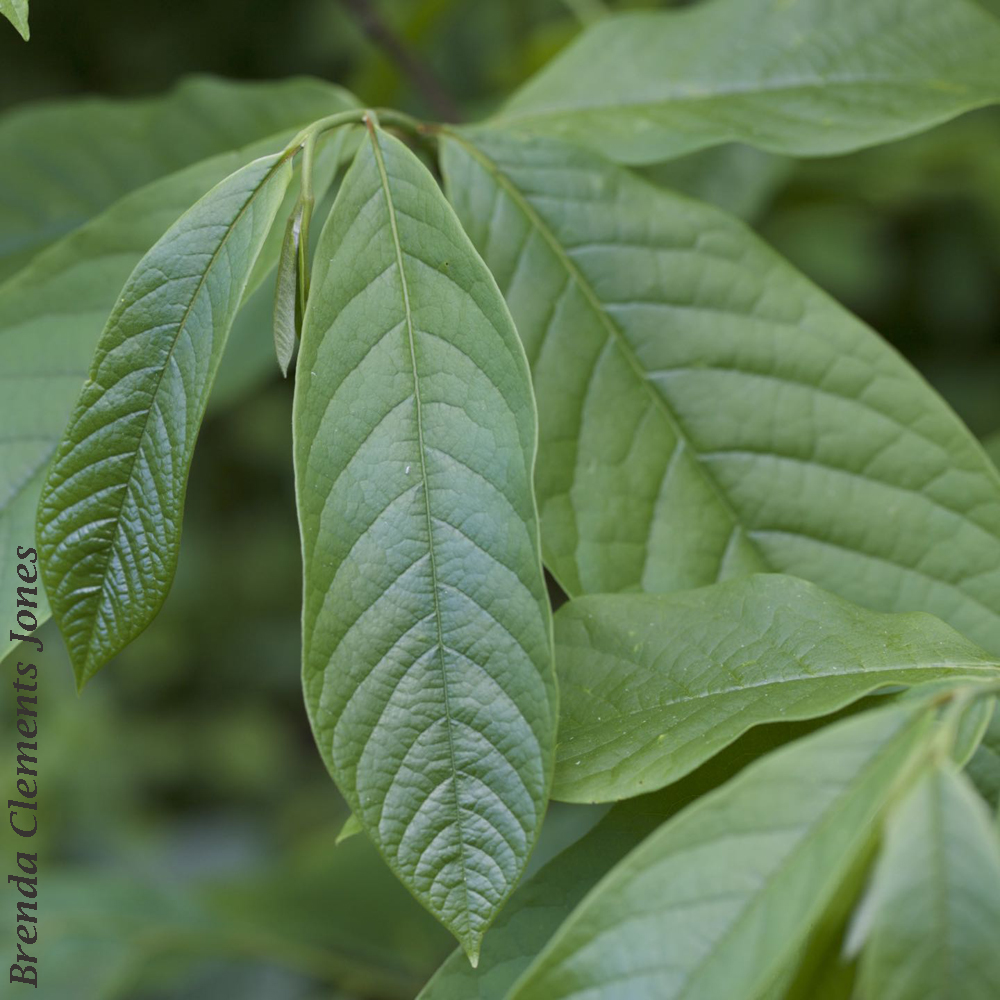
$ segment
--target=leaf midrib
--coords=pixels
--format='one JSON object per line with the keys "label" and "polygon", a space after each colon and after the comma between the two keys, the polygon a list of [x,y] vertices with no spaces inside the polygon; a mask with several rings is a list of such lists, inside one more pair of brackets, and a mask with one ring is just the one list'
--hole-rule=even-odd
{"label": "leaf midrib", "polygon": [[[558,118],[627,111],[654,111],[669,109],[670,105],[692,105],[729,97],[752,97],[763,94],[826,89],[831,86],[848,87],[877,83],[900,84],[900,78],[874,75],[854,77],[832,77],[828,79],[799,79],[761,86],[731,86],[703,93],[672,93],[653,98],[629,101],[599,102],[561,106],[548,104],[531,111],[517,111],[499,114],[490,120],[490,126],[507,126]],[[902,82],[935,90],[932,79],[914,78]],[[964,91],[974,103],[989,104],[996,98],[989,97],[975,98],[969,88],[963,87]]]}
{"label": "leaf midrib", "polygon": [[[916,670],[952,670],[960,671],[966,669],[980,673],[1000,673],[1000,665],[978,662],[949,662],[941,663],[894,665],[872,669],[860,668],[832,673],[798,675],[777,680],[767,680],[735,687],[724,688],[671,699],[650,708],[642,708],[618,713],[618,719],[628,719],[645,716],[651,716],[675,706],[715,697],[722,697],[752,690],[815,681],[828,681],[842,678],[869,677],[876,681],[884,674],[894,674],[901,671]],[[565,730],[574,734],[587,733],[606,728],[604,723]],[[607,704],[612,704],[606,699],[601,699]]]}
{"label": "leaf midrib", "polygon": [[466,841],[458,792],[459,773],[455,751],[454,723],[450,705],[448,677],[444,657],[445,644],[441,610],[440,587],[437,571],[429,485],[426,464],[421,401],[413,319],[402,246],[399,234],[395,207],[380,144],[375,127],[370,120],[365,119],[386,204],[403,301],[408,344],[413,376],[415,415],[421,479],[423,489],[430,571],[437,639],[438,662],[442,680],[442,693],[446,725],[450,767],[450,783],[454,805],[454,821],[459,841],[459,856],[461,860],[461,875],[465,905],[463,919],[466,934],[472,934],[471,905],[466,857]]}
{"label": "leaf midrib", "polygon": [[[667,422],[676,437],[690,452],[695,460],[695,467],[731,520],[734,530],[738,529],[747,545],[751,546],[764,566],[772,566],[760,547],[751,537],[743,520],[717,481],[705,467],[698,450],[663,396],[653,386],[625,334],[608,314],[597,294],[583,273],[567,252],[549,226],[514,183],[503,172],[498,164],[477,147],[452,129],[442,129],[445,135],[460,145],[495,178],[497,184],[505,190],[533,227],[538,231],[581,292],[607,334],[616,345],[643,389]],[[727,541],[727,552],[732,539]]]}
{"label": "leaf midrib", "polygon": [[112,554],[121,539],[121,515],[131,491],[136,463],[148,430],[150,418],[164,378],[183,330],[216,262],[231,236],[259,194],[294,153],[294,149],[291,155],[287,152],[279,157],[249,195],[216,247],[201,275],[176,329],[168,351],[154,385],[124,482],[124,489],[115,515],[116,526],[114,536],[105,551],[101,569],[102,582],[94,613],[91,617],[86,642],[87,654],[81,670],[85,674],[92,665],[93,655],[92,642],[99,612],[106,599],[109,579],[108,569]]}

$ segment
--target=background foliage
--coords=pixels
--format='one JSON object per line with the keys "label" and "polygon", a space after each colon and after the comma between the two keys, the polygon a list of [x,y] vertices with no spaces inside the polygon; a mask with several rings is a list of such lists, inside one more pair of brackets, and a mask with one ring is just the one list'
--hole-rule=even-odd
{"label": "background foliage", "polygon": [[[235,382],[240,403],[208,419],[196,451],[178,577],[160,619],[78,698],[54,628],[47,625],[42,687],[42,823],[46,864],[42,965],[46,997],[411,997],[451,950],[451,939],[406,895],[362,836],[333,846],[345,815],[313,746],[299,694],[299,551],[295,521],[290,436],[291,383],[281,382],[271,360]],[[1000,427],[1000,111],[974,113],[920,137],[859,154],[802,164],[733,146],[707,180],[703,153],[646,173],[751,218],[767,241],[900,348],[982,437]],[[329,0],[145,3],[60,4],[34,0],[29,47],[4,23],[0,32],[0,104],[5,110],[39,99],[89,93],[123,97],[158,93],[194,70],[256,80],[308,72],[345,85],[368,101],[438,118],[441,98],[415,88],[397,63],[368,41],[348,5]],[[377,8],[466,119],[480,116],[573,37],[600,0],[382,0]],[[597,820],[592,808],[552,806],[533,869]],[[12,719],[4,717],[0,744],[12,745]],[[267,353],[270,327],[251,332]],[[606,3],[612,9],[658,4]],[[3,833],[4,857],[14,849]]]}

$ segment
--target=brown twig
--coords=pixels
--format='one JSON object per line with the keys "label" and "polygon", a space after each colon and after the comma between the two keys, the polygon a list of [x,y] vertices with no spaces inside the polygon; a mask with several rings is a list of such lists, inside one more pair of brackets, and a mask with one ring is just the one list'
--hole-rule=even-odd
{"label": "brown twig", "polygon": [[380,48],[401,70],[421,94],[432,112],[443,121],[458,122],[462,117],[457,105],[428,66],[421,62],[405,43],[380,16],[370,0],[340,0],[341,4],[351,13],[371,42]]}

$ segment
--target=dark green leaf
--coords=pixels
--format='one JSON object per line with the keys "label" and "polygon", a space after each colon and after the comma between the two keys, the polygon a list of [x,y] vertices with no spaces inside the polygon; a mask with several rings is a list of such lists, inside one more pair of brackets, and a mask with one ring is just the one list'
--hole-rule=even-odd
{"label": "dark green leaf", "polygon": [[483,933],[518,880],[540,827],[551,781],[556,706],[550,619],[540,561],[537,520],[531,486],[537,424],[526,361],[502,298],[429,173],[401,143],[374,128],[345,179],[319,245],[296,371],[295,430],[296,481],[304,560],[304,680],[308,710],[323,759],[370,837],[413,893],[454,932],[475,961]]}
{"label": "dark green leaf", "polygon": [[537,482],[547,564],[569,594],[690,588],[764,569],[805,577],[861,605],[884,611],[929,610],[995,653],[1000,651],[1000,475],[955,415],[898,354],[795,271],[739,222],[718,210],[653,187],[631,174],[561,142],[481,131],[443,135],[443,162],[450,198],[505,294],[532,366],[541,423]]}
{"label": "dark green leaf", "polygon": [[188,470],[208,395],[228,334],[256,261],[289,182],[292,169],[285,154],[276,154],[253,161],[213,189],[168,230],[133,271],[103,333],[92,370],[44,485],[39,503],[38,536],[45,586],[81,685],[150,623],[165,598],[175,568]]}
{"label": "dark green leaf", "polygon": [[611,871],[575,911],[511,992],[512,1000],[562,1000],[569,997],[640,1000],[718,1000],[725,997],[753,997],[770,985],[795,957],[859,856],[870,846],[877,822],[894,790],[913,765],[915,755],[927,746],[931,717],[926,711],[901,706],[867,713],[826,728],[766,757],[668,822]]}
{"label": "dark green leaf", "polygon": [[1000,100],[996,66],[1000,60],[1000,22],[967,0],[732,0],[712,0],[679,11],[637,12],[606,20],[592,28],[516,93],[493,121],[504,128],[557,135],[591,147],[622,163],[650,163],[727,141],[740,141],[786,155],[829,155],[887,141],[925,129],[962,112]]}
{"label": "dark green leaf", "polygon": [[868,612],[794,577],[758,575],[692,591],[670,594],[621,594],[578,598],[556,614],[556,654],[561,696],[555,798],[578,802],[610,801],[649,792],[677,780],[756,724],[823,716],[883,688],[951,677],[997,677],[1000,664],[938,620],[925,614],[890,615]]}

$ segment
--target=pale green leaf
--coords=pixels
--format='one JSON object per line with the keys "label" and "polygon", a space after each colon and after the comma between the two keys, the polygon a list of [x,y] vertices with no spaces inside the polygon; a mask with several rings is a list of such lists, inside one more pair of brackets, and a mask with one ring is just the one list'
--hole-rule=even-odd
{"label": "pale green leaf", "polygon": [[300,240],[304,207],[301,202],[288,220],[282,245],[277,270],[277,283],[274,302],[274,340],[277,357],[283,376],[287,375],[296,347],[299,329],[299,276]]}
{"label": "pale green leaf", "polygon": [[982,741],[969,761],[966,772],[980,793],[994,810],[1000,809],[1000,712],[994,707],[988,727],[982,737]]}
{"label": "pale green leaf", "polygon": [[620,163],[650,163],[727,141],[745,142],[773,152],[795,155],[829,155],[892,140],[927,128],[970,109],[1000,101],[1000,22],[969,0],[711,0],[677,11],[635,12],[604,21],[590,29],[516,93],[493,121],[504,128],[559,136],[591,147]]}
{"label": "pale green leaf", "polygon": [[541,429],[536,481],[547,564],[569,594],[686,589],[765,569],[804,577],[862,606],[884,611],[929,610],[994,653],[1000,651],[1000,476],[958,418],[894,350],[789,266],[741,223],[719,210],[650,186],[630,173],[564,143],[480,130],[441,136],[448,194],[506,297],[532,366]]}
{"label": "pale green leaf", "polygon": [[568,602],[555,616],[556,656],[561,696],[559,740],[554,797],[573,802],[611,801],[652,791],[680,778],[756,724],[824,716],[876,690],[951,677],[997,677],[1000,664],[936,618],[923,614],[890,615],[866,611],[792,576],[758,575],[691,591],[668,594],[628,594],[585,597]]}
{"label": "pale green leaf", "polygon": [[346,176],[318,247],[296,370],[295,429],[296,484],[304,559],[303,671],[307,706],[321,755],[365,830],[406,885],[452,931],[475,961],[483,933],[514,887],[538,834],[551,782],[556,714],[550,616],[540,562],[537,519],[531,487],[537,423],[526,361],[502,298],[430,174],[400,142],[374,128]]}
{"label": "pale green leaf", "polygon": [[761,727],[751,732],[693,773],[663,791],[616,804],[588,832],[520,884],[486,936],[478,967],[473,969],[459,949],[444,962],[420,994],[419,1000],[504,1000],[511,986],[599,879],[668,818],[729,779],[755,759],[808,732],[810,725],[798,723]]}
{"label": "pale green leaf", "polygon": [[343,89],[307,78],[261,83],[227,81],[205,76],[188,77],[163,96],[125,100],[86,98],[17,107],[0,115],[0,279],[12,275],[41,250],[104,211],[128,193],[206,159],[240,148],[286,131],[292,132],[327,114],[355,106],[357,101]]}
{"label": "pale green leaf", "polygon": [[45,587],[81,686],[109,659],[149,624],[167,595],[176,563],[187,474],[208,396],[233,321],[258,256],[289,183],[292,171],[287,154],[276,154],[253,161],[214,188],[178,220],[135,267],[105,327],[91,371],[41,492],[38,516],[38,537]]}
{"label": "pale green leaf", "polygon": [[768,756],[661,827],[603,879],[574,912],[511,992],[511,1000],[591,1000],[718,1000],[725,997],[753,997],[768,987],[797,955],[842,882],[871,843],[883,809],[932,732],[928,712],[900,706],[861,715],[829,727]]}
{"label": "pale green leaf", "polygon": [[350,814],[338,834],[335,840],[335,844],[338,845],[364,831],[364,829],[361,823],[354,814]]}
{"label": "pale green leaf", "polygon": [[860,966],[859,1000],[995,1000],[1000,994],[1000,951],[997,946],[997,932],[1000,927],[1000,839],[984,804],[966,778],[945,762],[927,772],[888,819],[884,843],[865,905],[865,943]]}
{"label": "pale green leaf", "polygon": [[987,452],[994,464],[1000,467],[1000,433],[994,433],[984,441],[984,446]]}
{"label": "pale green leaf", "polygon": [[29,40],[30,34],[28,19],[28,0],[0,0],[0,13],[8,19],[14,26],[25,41]]}

